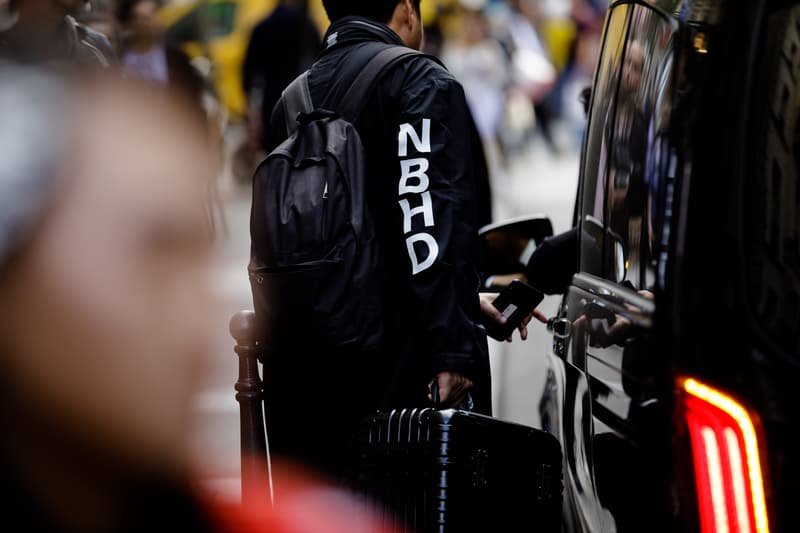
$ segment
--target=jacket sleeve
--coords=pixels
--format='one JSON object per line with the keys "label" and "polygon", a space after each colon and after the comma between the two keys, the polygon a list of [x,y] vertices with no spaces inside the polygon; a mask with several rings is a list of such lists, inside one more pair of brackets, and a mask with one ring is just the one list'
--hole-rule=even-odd
{"label": "jacket sleeve", "polygon": [[485,331],[475,321],[479,314],[478,288],[479,284],[475,261],[477,246],[476,191],[473,155],[481,146],[473,146],[471,117],[461,85],[448,75],[427,76],[404,91],[398,121],[395,127],[397,146],[395,168],[397,223],[396,231],[404,260],[415,331],[421,332],[417,346],[428,355],[431,377],[442,370],[458,371],[474,379],[485,372],[488,358]]}

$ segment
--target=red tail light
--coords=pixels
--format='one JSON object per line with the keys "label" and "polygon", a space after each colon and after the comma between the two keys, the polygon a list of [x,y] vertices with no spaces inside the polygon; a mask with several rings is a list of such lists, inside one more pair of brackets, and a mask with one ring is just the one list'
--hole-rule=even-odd
{"label": "red tail light", "polygon": [[730,397],[693,379],[682,381],[683,400],[693,453],[699,510],[702,533],[767,533],[769,529],[757,434],[752,420],[746,409]]}

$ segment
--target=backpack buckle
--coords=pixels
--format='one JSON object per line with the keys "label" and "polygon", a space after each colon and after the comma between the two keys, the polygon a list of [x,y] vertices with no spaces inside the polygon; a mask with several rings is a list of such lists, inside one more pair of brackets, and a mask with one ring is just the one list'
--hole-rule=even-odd
{"label": "backpack buckle", "polygon": [[299,112],[296,118],[299,125],[306,125],[312,122],[320,120],[337,118],[341,115],[332,111],[322,109],[318,109],[309,113]]}

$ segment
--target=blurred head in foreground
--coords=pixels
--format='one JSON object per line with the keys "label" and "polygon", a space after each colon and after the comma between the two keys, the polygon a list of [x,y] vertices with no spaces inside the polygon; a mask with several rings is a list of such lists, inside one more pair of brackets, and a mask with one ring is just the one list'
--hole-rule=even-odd
{"label": "blurred head in foreground", "polygon": [[100,78],[65,81],[37,71],[0,64],[0,393],[0,512],[6,524],[22,525],[24,531],[91,532],[184,531],[286,533],[369,533],[380,529],[373,516],[351,498],[295,471],[277,473],[281,504],[273,510],[268,503],[242,508],[211,499],[192,483],[186,443],[191,401],[207,358],[215,316],[206,278],[210,265],[210,239],[204,213],[209,169],[207,135],[173,94],[147,85]]}
{"label": "blurred head in foreground", "polygon": [[0,471],[55,519],[88,531],[111,517],[74,515],[142,479],[179,477],[185,468],[184,438],[192,395],[207,354],[213,306],[207,292],[210,251],[204,209],[205,140],[181,105],[162,92],[102,79],[73,83],[5,65],[0,67],[0,325],[0,423],[4,436],[0,445]]}

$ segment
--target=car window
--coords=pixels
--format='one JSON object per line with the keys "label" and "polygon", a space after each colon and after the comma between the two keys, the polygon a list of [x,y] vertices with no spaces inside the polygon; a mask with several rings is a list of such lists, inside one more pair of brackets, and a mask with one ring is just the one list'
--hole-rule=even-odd
{"label": "car window", "polygon": [[607,29],[593,89],[592,104],[584,147],[582,170],[582,197],[580,201],[579,224],[581,234],[580,271],[602,276],[602,257],[603,227],[605,220],[605,190],[608,167],[609,143],[614,124],[614,107],[621,69],[621,60],[630,6],[621,5],[614,8],[609,15]]}
{"label": "car window", "polygon": [[661,213],[659,198],[669,169],[669,124],[672,107],[672,88],[674,45],[674,31],[668,20],[656,11],[640,5],[632,7],[631,19],[621,64],[621,77],[612,108],[615,115],[613,129],[606,133],[608,166],[606,184],[604,267],[603,277],[639,290],[651,290],[655,284]]}
{"label": "car window", "polygon": [[[573,282],[577,287],[582,280],[588,288],[588,294],[577,294],[584,316],[573,322],[574,350],[583,350],[585,369],[591,394],[592,434],[591,442],[592,472],[599,501],[613,518],[614,529],[620,533],[644,531],[652,516],[663,516],[663,492],[640,490],[653,479],[665,476],[662,465],[654,465],[641,438],[661,416],[661,403],[650,381],[655,372],[652,320],[655,309],[653,290],[665,217],[662,199],[675,173],[671,159],[670,118],[672,114],[676,24],[655,9],[642,4],[629,4],[623,48],[617,59],[619,71],[616,88],[594,112],[605,114],[600,143],[597,180],[592,211],[586,209],[584,215],[601,221],[600,262],[591,266],[599,269],[599,280],[585,276]],[[637,295],[619,285],[647,292]]]}
{"label": "car window", "polygon": [[668,21],[656,11],[637,5],[633,9],[622,62],[622,73],[616,97],[614,129],[611,133],[606,199],[605,278],[618,282],[626,282],[635,289],[652,289],[655,281],[658,236],[656,235],[660,189],[667,173],[669,146],[669,120],[672,108],[672,93],[674,32]]}
{"label": "car window", "polygon": [[229,35],[234,29],[237,6],[236,2],[205,2],[183,16],[168,29],[168,38],[171,42],[180,43],[209,40]]}
{"label": "car window", "polygon": [[743,256],[748,299],[758,325],[767,336],[788,354],[800,354],[800,216],[800,79],[797,74],[800,63],[800,6],[773,11],[767,21],[766,39],[757,63],[760,69],[756,77],[750,131],[752,136],[748,142],[750,159],[744,184],[742,212]]}

